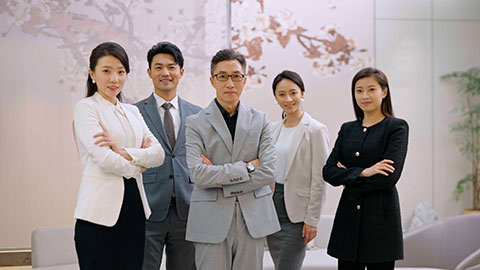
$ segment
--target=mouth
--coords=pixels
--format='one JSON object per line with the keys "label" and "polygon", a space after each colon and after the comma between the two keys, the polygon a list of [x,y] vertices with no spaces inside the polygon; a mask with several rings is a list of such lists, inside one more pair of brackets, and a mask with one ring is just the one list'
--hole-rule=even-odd
{"label": "mouth", "polygon": [[160,83],[167,84],[169,83],[173,80],[167,79],[163,79],[159,81],[162,82]]}
{"label": "mouth", "polygon": [[236,94],[236,91],[228,91],[224,92],[224,94],[229,95]]}
{"label": "mouth", "polygon": [[117,86],[108,86],[107,88],[112,91],[115,91],[119,89],[119,87]]}
{"label": "mouth", "polygon": [[372,103],[370,102],[362,102],[361,104],[365,106],[367,106]]}

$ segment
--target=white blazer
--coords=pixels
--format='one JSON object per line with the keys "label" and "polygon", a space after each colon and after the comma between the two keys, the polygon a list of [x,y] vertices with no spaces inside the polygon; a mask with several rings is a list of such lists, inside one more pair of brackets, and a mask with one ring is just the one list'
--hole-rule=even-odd
{"label": "white blazer", "polygon": [[[164,159],[164,153],[163,149],[146,125],[137,107],[131,105],[118,102],[126,116],[133,130],[135,137],[135,148],[125,148],[124,131],[114,112],[112,104],[106,100],[97,92],[93,96],[82,99],[76,104],[74,112],[74,131],[79,152],[82,163],[82,177],[74,217],[94,223],[109,226],[114,226],[118,219],[123,201],[124,191],[123,177],[136,179],[146,218],[150,216],[151,212],[147,200],[140,171],[141,166],[149,168],[161,165]],[[94,144],[97,139],[92,136],[103,131],[99,123],[101,123],[117,146],[126,150],[131,156],[133,160],[129,161],[111,150],[108,146],[100,147]],[[142,139],[150,138],[152,142],[151,146],[145,149],[141,149]]]}
{"label": "white blazer", "polygon": [[[316,227],[320,217],[320,213],[325,199],[325,184],[322,173],[322,169],[326,162],[328,156],[329,146],[329,140],[328,131],[325,125],[312,118],[308,113],[304,112],[304,114],[293,137],[289,152],[284,189],[284,195],[287,214],[292,223],[303,222],[308,225]],[[284,121],[279,121],[272,124],[274,139],[275,144],[280,134]]]}

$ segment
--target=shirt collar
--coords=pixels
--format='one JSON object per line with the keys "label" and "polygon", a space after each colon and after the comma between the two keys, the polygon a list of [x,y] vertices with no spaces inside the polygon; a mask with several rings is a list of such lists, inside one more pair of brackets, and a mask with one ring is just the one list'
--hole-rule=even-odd
{"label": "shirt collar", "polygon": [[220,110],[221,114],[225,117],[229,118],[233,117],[238,113],[238,109],[240,105],[240,100],[239,103],[238,102],[237,106],[234,113],[230,117],[230,113],[223,108],[218,101],[216,97],[215,100],[214,98],[216,104]]}
{"label": "shirt collar", "polygon": [[[154,97],[157,103],[158,108],[162,106],[163,104],[167,102],[161,97],[154,92]],[[171,103],[173,107],[174,108],[178,110],[179,109],[178,104],[178,95],[174,95],[176,96],[168,103]]]}
{"label": "shirt collar", "polygon": [[114,111],[118,111],[120,113],[125,116],[125,113],[121,102],[117,99],[117,104],[115,105],[101,96],[97,90],[93,96],[94,99],[101,104],[110,108]]}

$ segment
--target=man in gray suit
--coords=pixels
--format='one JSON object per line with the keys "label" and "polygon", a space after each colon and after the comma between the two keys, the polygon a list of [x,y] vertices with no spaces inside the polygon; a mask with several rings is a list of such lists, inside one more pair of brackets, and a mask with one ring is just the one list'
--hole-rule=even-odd
{"label": "man in gray suit", "polygon": [[182,54],[177,46],[168,42],[160,42],[152,47],[147,54],[149,67],[147,71],[154,85],[154,93],[136,104],[149,128],[163,147],[165,154],[165,159],[162,166],[150,169],[143,173],[143,180],[148,200],[152,213],[146,224],[146,240],[143,270],[158,270],[160,267],[164,246],[167,258],[166,265],[168,270],[182,270],[195,269],[194,257],[195,253],[193,244],[185,240],[186,225],[193,183],[190,178],[186,162],[185,137],[185,121],[186,117],[197,113],[201,108],[182,99],[177,94],[177,86],[183,75],[184,71],[183,67],[184,61]]}
{"label": "man in gray suit", "polygon": [[276,157],[270,126],[266,114],[240,102],[239,99],[246,82],[246,62],[244,57],[229,49],[218,51],[211,61],[211,84],[216,90],[216,97],[207,108],[186,120],[186,138],[187,162],[192,178],[195,183],[191,198],[191,206],[187,223],[186,239],[195,242],[195,258],[197,269],[201,270],[230,269],[261,270],[262,266],[265,236],[277,232],[280,228],[271,195],[272,191],[269,185],[273,183]]}

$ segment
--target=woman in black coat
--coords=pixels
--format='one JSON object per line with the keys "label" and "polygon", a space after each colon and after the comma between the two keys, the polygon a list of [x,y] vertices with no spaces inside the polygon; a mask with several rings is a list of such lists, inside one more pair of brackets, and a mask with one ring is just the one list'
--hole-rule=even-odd
{"label": "woman in black coat", "polygon": [[328,254],[338,259],[338,269],[379,269],[383,270],[394,269],[395,260],[403,259],[403,243],[399,201],[397,190],[395,186],[400,177],[406,156],[408,140],[408,124],[402,119],[394,118],[391,102],[388,80],[383,72],[374,68],[364,68],[355,75],[352,81],[352,96],[354,109],[357,120],[345,123],[341,127],[334,147],[323,169],[323,178],[333,186],[345,186],[336,213],[333,227],[328,246]]}

